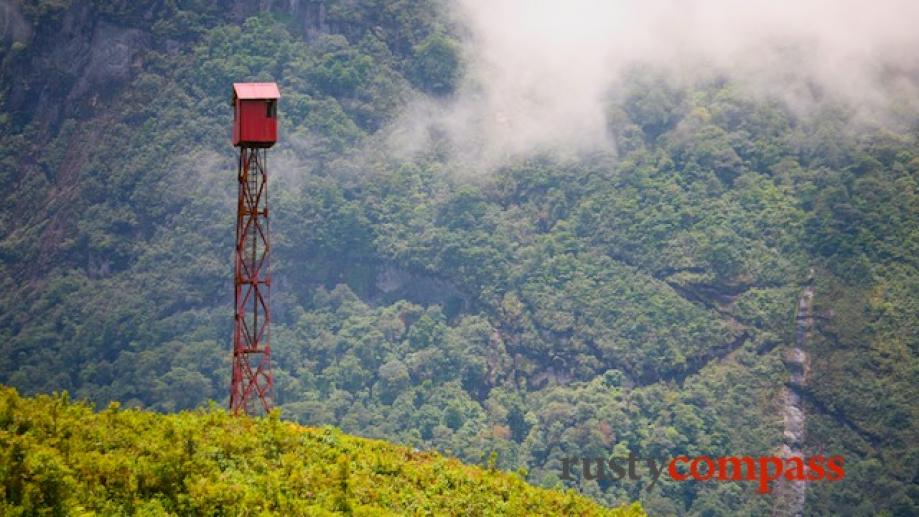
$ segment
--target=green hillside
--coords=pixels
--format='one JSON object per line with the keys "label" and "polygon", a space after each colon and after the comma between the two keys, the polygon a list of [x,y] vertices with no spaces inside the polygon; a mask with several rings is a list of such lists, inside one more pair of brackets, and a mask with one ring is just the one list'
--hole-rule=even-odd
{"label": "green hillside", "polygon": [[277,513],[285,515],[575,515],[644,516],[638,505],[612,511],[574,493],[540,489],[529,485],[517,475],[464,465],[456,460],[379,441],[351,437],[334,428],[306,428],[271,416],[257,419],[234,417],[216,409],[165,415],[111,406],[96,413],[87,404],[70,402],[66,396],[19,397],[14,390],[5,387],[0,394],[0,510],[3,515],[137,514],[230,515]]}
{"label": "green hillside", "polygon": [[[783,446],[783,391],[789,383],[797,301],[813,276],[815,290],[808,384],[799,388],[807,421],[805,452],[846,456],[846,479],[807,487],[808,513],[915,515],[919,512],[919,198],[919,117],[910,99],[891,99],[894,112],[870,118],[825,94],[802,111],[713,72],[691,81],[650,66],[632,66],[613,87],[601,110],[611,143],[588,154],[545,149],[482,169],[436,128],[417,138],[414,154],[393,144],[390,129],[418,100],[448,104],[468,80],[462,26],[438,0],[282,2],[190,1],[139,2],[16,0],[8,4],[0,48],[0,354],[0,382],[28,395],[66,390],[76,398],[168,413],[226,403],[229,376],[236,151],[230,144],[230,84],[236,81],[276,80],[281,88],[279,144],[270,150],[273,257],[272,335],[275,399],[285,419],[397,443],[512,472],[525,468],[529,482],[546,487],[564,485],[611,507],[638,501],[652,514],[757,515],[772,513],[774,502],[743,483],[657,483],[559,479],[562,458],[634,453],[643,457],[768,455]],[[157,417],[149,413],[107,412],[92,419],[123,418],[207,433],[191,424],[279,426],[282,437],[301,436],[282,423],[239,423],[214,413]],[[334,477],[341,449],[329,448],[332,463],[308,463]],[[351,477],[373,471],[352,457]],[[426,492],[431,505],[448,504]]]}

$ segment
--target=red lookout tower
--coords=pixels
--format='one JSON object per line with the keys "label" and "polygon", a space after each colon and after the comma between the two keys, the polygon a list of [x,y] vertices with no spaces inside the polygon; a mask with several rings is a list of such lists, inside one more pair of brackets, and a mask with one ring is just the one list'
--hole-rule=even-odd
{"label": "red lookout tower", "polygon": [[267,150],[277,141],[277,105],[280,94],[276,83],[233,83],[234,118],[232,138],[234,146],[240,149],[238,168],[238,195],[234,275],[235,291],[235,318],[233,340],[233,361],[229,408],[234,414],[268,412],[271,407],[271,391],[273,382],[270,360],[270,250],[267,175]]}

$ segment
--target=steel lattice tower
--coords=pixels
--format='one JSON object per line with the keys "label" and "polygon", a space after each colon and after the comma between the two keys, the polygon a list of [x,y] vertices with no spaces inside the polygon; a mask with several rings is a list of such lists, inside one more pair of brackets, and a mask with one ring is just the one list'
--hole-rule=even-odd
{"label": "steel lattice tower", "polygon": [[233,340],[233,360],[230,408],[233,413],[253,414],[260,411],[270,412],[273,380],[271,370],[270,329],[270,243],[268,202],[267,149],[241,146],[238,169],[238,197],[235,260],[235,326]]}
{"label": "steel lattice tower", "polygon": [[267,150],[277,142],[277,106],[280,94],[276,83],[233,83],[233,103],[234,113],[232,137],[233,145],[239,148],[238,177],[238,196],[234,261],[235,304],[231,385],[229,407],[234,414],[252,414],[270,411],[273,380],[271,369],[270,326],[270,292],[271,288],[267,158]]}

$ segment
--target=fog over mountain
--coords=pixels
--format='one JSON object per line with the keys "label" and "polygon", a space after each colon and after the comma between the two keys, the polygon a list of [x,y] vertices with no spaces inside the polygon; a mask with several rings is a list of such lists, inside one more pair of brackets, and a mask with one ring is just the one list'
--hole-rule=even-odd
{"label": "fog over mountain", "polygon": [[577,150],[603,148],[608,141],[604,106],[614,97],[623,74],[638,65],[660,70],[675,82],[717,78],[733,80],[751,95],[779,99],[804,115],[825,101],[846,104],[864,121],[904,110],[904,102],[914,109],[919,75],[919,34],[914,23],[919,17],[919,3],[899,0],[876,2],[861,0],[791,2],[787,1],[683,1],[663,0],[610,2],[599,0],[574,0],[566,2],[515,0],[456,0],[455,17],[468,31],[464,40],[465,81],[457,95],[445,101],[418,100],[397,123],[394,140],[401,148],[417,149],[429,134],[447,136],[461,156],[491,163],[511,155],[525,154],[541,148]]}

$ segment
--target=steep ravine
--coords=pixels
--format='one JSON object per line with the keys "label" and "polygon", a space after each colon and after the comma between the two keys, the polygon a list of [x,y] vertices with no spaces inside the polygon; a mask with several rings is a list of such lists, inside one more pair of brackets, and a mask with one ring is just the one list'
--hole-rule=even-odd
{"label": "steep ravine", "polygon": [[[803,456],[802,450],[805,437],[805,421],[804,402],[799,391],[806,386],[809,370],[810,358],[807,351],[807,345],[813,325],[813,316],[812,311],[815,288],[812,281],[804,290],[799,300],[796,313],[794,346],[786,353],[785,362],[790,374],[789,381],[783,390],[783,408],[784,430],[783,443],[780,453],[781,457]],[[807,483],[802,481],[783,481],[777,487],[774,515],[789,516],[803,516]]]}

